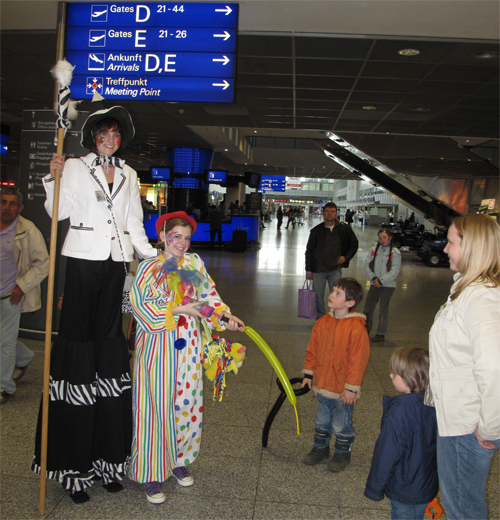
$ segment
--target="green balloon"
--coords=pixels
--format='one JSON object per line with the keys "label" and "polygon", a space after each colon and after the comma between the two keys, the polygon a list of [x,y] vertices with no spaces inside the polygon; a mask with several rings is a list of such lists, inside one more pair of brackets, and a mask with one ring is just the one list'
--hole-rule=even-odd
{"label": "green balloon", "polygon": [[265,355],[272,366],[282,384],[284,390],[290,403],[295,406],[297,400],[289,379],[279,361],[268,345],[263,339],[255,330],[248,326],[245,326],[245,332],[259,347]]}

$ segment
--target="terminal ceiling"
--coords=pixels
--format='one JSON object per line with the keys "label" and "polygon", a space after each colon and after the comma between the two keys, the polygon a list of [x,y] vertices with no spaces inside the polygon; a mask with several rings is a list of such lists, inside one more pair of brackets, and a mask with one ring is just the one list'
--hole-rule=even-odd
{"label": "terminal ceiling", "polygon": [[[499,5],[498,1],[355,0],[344,1],[246,0],[240,2],[235,98],[234,105],[141,102],[121,102],[132,114],[137,136],[123,156],[138,171],[166,164],[166,150],[173,146],[214,148],[214,166],[240,176],[245,171],[301,177],[345,179],[358,178],[327,157],[322,150],[336,145],[324,135],[331,131],[396,171],[406,174],[453,177],[497,176],[499,132]],[[11,131],[11,148],[19,147],[22,110],[50,108],[55,87],[49,72],[56,58],[57,1],[1,1],[1,118]],[[491,150],[485,154],[496,159],[487,161],[471,152],[477,147]],[[419,49],[417,56],[403,56],[397,53],[403,49]],[[79,109],[88,110],[88,102],[84,100]]]}

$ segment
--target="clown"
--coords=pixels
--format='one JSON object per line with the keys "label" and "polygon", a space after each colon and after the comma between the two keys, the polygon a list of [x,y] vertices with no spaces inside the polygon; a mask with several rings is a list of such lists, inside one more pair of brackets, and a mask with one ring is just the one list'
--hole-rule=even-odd
{"label": "clown", "polygon": [[181,486],[192,486],[193,480],[186,469],[198,456],[201,438],[203,401],[201,320],[206,319],[197,308],[203,301],[217,310],[208,320],[209,327],[220,331],[226,329],[226,324],[216,316],[227,318],[227,328],[232,331],[244,330],[244,322],[230,314],[228,307],[222,301],[199,255],[187,253],[192,235],[196,229],[196,222],[182,210],[164,215],[158,219],[156,227],[165,252],[156,259],[145,260],[139,266],[131,293],[131,300],[137,325],[133,397],[134,429],[129,477],[134,481],[145,484],[147,501],[158,504],[166,501],[160,484],[173,474]]}

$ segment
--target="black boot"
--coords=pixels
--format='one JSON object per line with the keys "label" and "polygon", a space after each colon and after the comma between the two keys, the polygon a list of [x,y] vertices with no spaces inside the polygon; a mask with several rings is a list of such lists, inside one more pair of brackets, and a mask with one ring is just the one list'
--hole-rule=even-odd
{"label": "black boot", "polygon": [[305,457],[304,462],[307,465],[316,465],[321,463],[328,459],[330,454],[330,449],[328,445],[326,448],[320,449],[313,447],[312,451]]}
{"label": "black boot", "polygon": [[346,469],[346,467],[350,464],[351,456],[351,451],[354,437],[347,437],[337,436],[335,444],[335,452],[333,458],[328,462],[327,469],[333,472],[340,472]]}
{"label": "black boot", "polygon": [[73,492],[70,493],[70,497],[75,504],[81,504],[86,502],[90,500],[90,498],[88,494],[83,490],[79,491]]}
{"label": "black boot", "polygon": [[335,453],[332,459],[327,463],[327,469],[333,472],[340,472],[344,470],[350,463],[351,457],[351,453],[349,452],[346,454],[341,454]]}

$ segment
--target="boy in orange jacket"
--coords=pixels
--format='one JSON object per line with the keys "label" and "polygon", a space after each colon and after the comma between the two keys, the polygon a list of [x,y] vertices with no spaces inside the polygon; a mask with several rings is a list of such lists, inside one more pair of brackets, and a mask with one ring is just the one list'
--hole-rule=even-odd
{"label": "boy in orange jacket", "polygon": [[306,352],[306,358],[303,371],[304,377],[302,387],[307,385],[315,391],[319,403],[315,421],[315,432],[313,449],[303,461],[308,465],[316,465],[326,460],[330,454],[329,442],[333,433],[336,435],[334,457],[328,462],[327,468],[333,472],[340,472],[349,465],[355,432],[352,422],[353,409],[360,394],[361,383],[369,360],[370,350],[369,338],[365,325],[365,316],[355,311],[363,296],[363,289],[355,278],[341,278],[335,282],[328,301],[329,312],[316,321]]}

